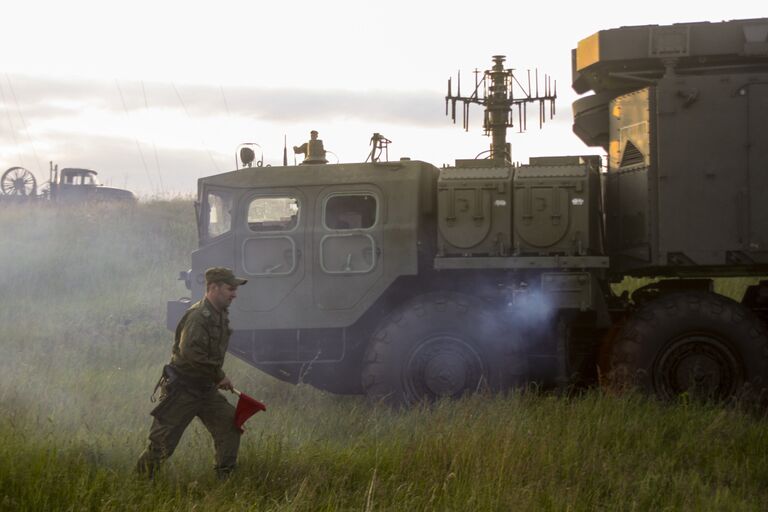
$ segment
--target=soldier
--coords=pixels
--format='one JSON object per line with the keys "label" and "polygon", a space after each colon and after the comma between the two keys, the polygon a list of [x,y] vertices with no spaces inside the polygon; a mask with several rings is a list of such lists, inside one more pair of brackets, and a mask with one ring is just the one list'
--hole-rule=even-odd
{"label": "soldier", "polygon": [[329,161],[325,158],[327,152],[324,150],[323,141],[318,139],[318,133],[315,129],[310,132],[311,140],[299,146],[294,146],[293,149],[295,154],[303,154],[306,156],[301,164],[324,164]]}
{"label": "soldier", "polygon": [[234,470],[240,441],[240,433],[234,424],[235,408],[217,390],[233,390],[233,385],[222,369],[230,335],[228,316],[228,307],[236,297],[237,287],[248,282],[235,276],[229,268],[213,267],[205,272],[206,290],[204,299],[191,306],[177,326],[170,364],[164,367],[162,376],[156,387],[161,389],[159,405],[152,410],[153,421],[149,436],[149,445],[139,458],[136,471],[152,478],[159,465],[173,453],[184,431],[194,417],[198,417],[213,437],[215,450],[215,470],[219,478],[225,478]]}

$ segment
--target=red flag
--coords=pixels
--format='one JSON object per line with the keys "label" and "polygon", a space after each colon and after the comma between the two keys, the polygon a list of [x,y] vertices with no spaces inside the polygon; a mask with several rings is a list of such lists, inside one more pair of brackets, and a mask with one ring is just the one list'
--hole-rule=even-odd
{"label": "red flag", "polygon": [[239,395],[239,399],[236,408],[234,424],[240,431],[242,434],[244,431],[243,424],[253,415],[260,411],[266,411],[266,405],[242,392],[234,391]]}

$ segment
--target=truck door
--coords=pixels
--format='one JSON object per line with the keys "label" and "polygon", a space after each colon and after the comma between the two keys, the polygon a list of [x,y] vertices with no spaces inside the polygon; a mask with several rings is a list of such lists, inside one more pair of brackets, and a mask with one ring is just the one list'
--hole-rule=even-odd
{"label": "truck door", "polygon": [[273,311],[297,287],[304,277],[305,269],[303,254],[307,221],[306,216],[306,198],[296,189],[282,189],[269,191],[260,191],[241,202],[245,206],[240,209],[245,225],[238,226],[237,256],[244,275],[251,282],[238,290],[239,297],[238,304],[240,309],[257,312]]}
{"label": "truck door", "polygon": [[320,194],[316,205],[314,245],[313,297],[317,308],[323,310],[345,310],[354,308],[382,275],[383,255],[381,248],[384,203],[381,191],[371,186],[343,186],[327,190]]}

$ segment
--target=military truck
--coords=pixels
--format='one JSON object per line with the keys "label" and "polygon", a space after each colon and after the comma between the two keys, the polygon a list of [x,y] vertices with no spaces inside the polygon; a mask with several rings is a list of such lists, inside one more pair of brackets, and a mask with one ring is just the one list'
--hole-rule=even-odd
{"label": "military truck", "polygon": [[[574,102],[574,131],[587,145],[607,151],[607,165],[596,155],[538,157],[523,165],[512,164],[506,129],[525,122],[520,106],[538,101],[541,115],[557,94],[549,85],[514,96],[511,86],[519,82],[498,55],[470,96],[452,95],[450,80],[445,112],[477,102],[485,106],[484,126],[493,143],[484,158],[462,159],[441,168],[416,160],[382,161],[374,157],[364,163],[328,164],[318,135],[300,149],[307,155],[304,164],[240,169],[198,180],[198,220],[200,245],[191,255],[191,269],[181,273],[193,297],[168,303],[168,327],[172,329],[190,302],[204,295],[204,270],[212,265],[227,265],[250,280],[231,307],[231,353],[281,380],[306,383],[336,393],[364,393],[373,398],[405,405],[487,389],[504,390],[531,382],[558,387],[599,382],[619,387],[634,386],[665,399],[685,394],[717,399],[765,390],[768,373],[768,280],[749,287],[739,302],[715,293],[713,282],[720,277],[767,275],[768,267],[768,67],[768,19],[626,27],[599,32],[579,42],[572,54],[574,91],[587,95]],[[629,276],[651,279],[631,294],[614,292],[614,285]]]}

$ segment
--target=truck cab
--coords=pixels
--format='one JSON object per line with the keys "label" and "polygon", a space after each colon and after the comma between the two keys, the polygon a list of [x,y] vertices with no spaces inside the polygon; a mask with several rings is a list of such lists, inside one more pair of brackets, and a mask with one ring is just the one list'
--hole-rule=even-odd
{"label": "truck cab", "polygon": [[52,200],[63,202],[104,201],[135,201],[136,197],[128,190],[106,187],[100,184],[97,177],[97,171],[83,168],[64,168],[60,170],[52,164],[49,195]]}

